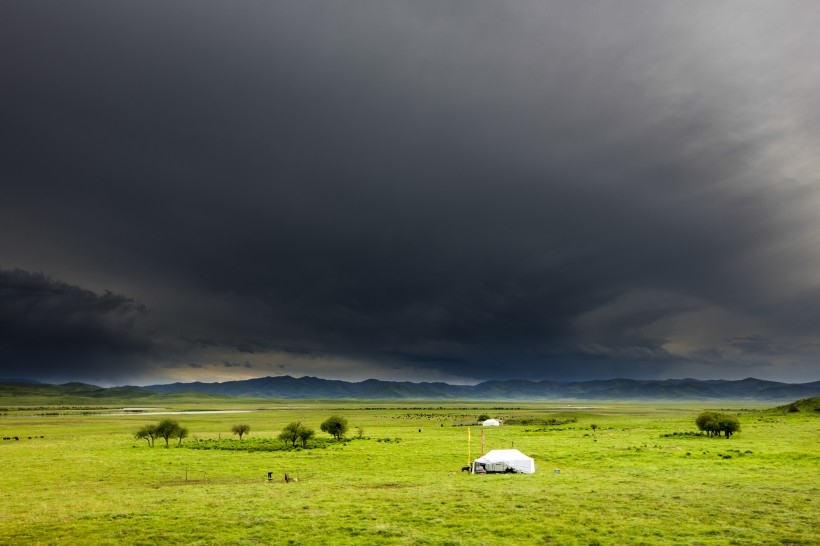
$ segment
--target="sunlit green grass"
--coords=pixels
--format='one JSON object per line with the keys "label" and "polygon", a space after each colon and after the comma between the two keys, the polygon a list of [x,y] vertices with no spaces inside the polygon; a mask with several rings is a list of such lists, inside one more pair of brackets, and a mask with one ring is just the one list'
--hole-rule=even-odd
{"label": "sunlit green grass", "polygon": [[[596,404],[452,403],[422,403],[230,401],[190,397],[157,399],[143,405],[180,409],[259,409],[254,413],[170,416],[189,428],[192,436],[166,450],[162,440],[153,448],[132,436],[139,427],[164,417],[83,415],[84,410],[61,410],[68,415],[35,417],[5,399],[1,405],[15,408],[0,419],[1,436],[19,436],[21,440],[0,442],[0,544],[217,544],[722,544],[820,544],[818,494],[820,490],[820,417],[804,412],[794,414],[766,413],[748,405],[660,404]],[[188,449],[199,440],[238,442],[229,429],[238,422],[251,425],[249,447],[255,438],[274,438],[287,423],[299,420],[319,432],[319,424],[333,413],[345,416],[350,424],[349,439],[360,425],[364,437],[318,449],[265,452]],[[470,427],[472,458],[479,456],[483,429],[485,450],[514,447],[537,459],[535,475],[470,475],[459,470],[468,462],[467,426],[460,426],[483,412],[502,418],[563,418],[576,422],[554,426]],[[743,429],[729,440],[666,434],[695,431],[694,417],[705,408],[738,412]],[[300,481],[284,484],[284,472]]]}

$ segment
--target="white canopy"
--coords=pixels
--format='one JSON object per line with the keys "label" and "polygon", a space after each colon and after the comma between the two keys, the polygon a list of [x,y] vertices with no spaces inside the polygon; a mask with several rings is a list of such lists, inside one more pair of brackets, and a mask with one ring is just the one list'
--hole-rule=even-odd
{"label": "white canopy", "polygon": [[516,449],[506,449],[504,450],[493,450],[481,457],[475,460],[476,463],[480,463],[484,465],[502,465],[515,470],[515,471],[530,474],[535,473],[535,467],[534,460]]}
{"label": "white canopy", "polygon": [[500,426],[500,422],[498,420],[494,419],[488,419],[484,421],[483,420],[482,426]]}

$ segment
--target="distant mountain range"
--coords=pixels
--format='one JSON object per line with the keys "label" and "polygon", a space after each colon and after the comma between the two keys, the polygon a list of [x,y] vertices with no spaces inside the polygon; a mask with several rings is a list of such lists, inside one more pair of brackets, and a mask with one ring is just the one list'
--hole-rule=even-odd
{"label": "distant mountain range", "polygon": [[372,379],[360,382],[350,382],[309,377],[294,378],[290,376],[281,376],[215,383],[179,383],[147,386],[142,389],[157,393],[195,392],[243,397],[289,399],[365,399],[490,400],[523,400],[578,399],[601,400],[641,399],[680,400],[705,399],[792,400],[820,395],[820,381],[800,384],[789,384],[750,378],[742,380],[640,380],[622,379],[569,382],[516,380],[488,381],[471,386],[442,383],[423,383],[384,381]]}
{"label": "distant mountain range", "polygon": [[820,381],[800,384],[790,384],[749,378],[742,380],[706,380],[688,379],[666,380],[642,380],[622,379],[569,382],[516,380],[490,381],[471,386],[442,383],[422,383],[383,381],[372,379],[360,382],[350,382],[309,377],[294,378],[289,376],[280,376],[214,383],[175,383],[141,387],[127,386],[106,388],[80,383],[53,385],[17,379],[11,380],[0,379],[0,396],[36,395],[50,397],[62,396],[121,399],[140,398],[161,394],[200,393],[212,395],[257,398],[315,400],[343,399],[382,400],[656,400],[674,401],[716,399],[762,401],[784,401],[820,396]]}
{"label": "distant mountain range", "polygon": [[154,392],[138,387],[127,386],[106,388],[88,384],[76,382],[54,385],[26,379],[0,379],[0,398],[8,398],[34,396],[43,397],[47,399],[59,398],[64,399],[127,399],[154,396]]}

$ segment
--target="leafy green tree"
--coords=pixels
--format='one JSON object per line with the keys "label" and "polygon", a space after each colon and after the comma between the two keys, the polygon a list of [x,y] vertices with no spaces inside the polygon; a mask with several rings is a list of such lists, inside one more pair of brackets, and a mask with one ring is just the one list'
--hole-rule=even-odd
{"label": "leafy green tree", "polygon": [[156,425],[146,425],[141,428],[135,433],[135,438],[140,439],[145,439],[150,447],[153,447],[154,443],[154,440],[157,436],[157,429]]}
{"label": "leafy green tree", "polygon": [[182,440],[189,436],[189,431],[187,427],[182,426],[178,426],[174,432],[172,437],[178,438],[178,446],[181,445]]}
{"label": "leafy green tree", "polygon": [[598,425],[594,423],[593,423],[591,425],[590,423],[590,428],[591,428],[593,432],[593,437],[595,434],[596,429],[597,431]]}
{"label": "leafy green tree", "polygon": [[719,430],[718,434],[722,431],[727,439],[733,434],[740,431],[740,425],[739,421],[736,417],[726,414],[720,414],[718,422]]}
{"label": "leafy green tree", "polygon": [[231,430],[234,434],[239,436],[241,442],[243,435],[248,434],[250,430],[250,426],[246,424],[238,424],[233,426]]}
{"label": "leafy green tree", "polygon": [[169,439],[173,437],[177,437],[178,430],[181,428],[177,421],[170,419],[164,419],[157,425],[156,429],[158,436],[164,438],[166,442],[166,447],[168,447]]}
{"label": "leafy green tree", "polygon": [[477,422],[482,422],[487,420],[491,418],[490,417],[488,414],[482,414],[477,417]]}
{"label": "leafy green tree", "polygon": [[292,422],[284,427],[282,431],[277,437],[285,442],[290,442],[294,448],[298,439],[299,440],[301,431],[304,427],[302,426],[301,422]]}
{"label": "leafy green tree", "polygon": [[345,418],[338,416],[331,416],[320,425],[321,431],[332,435],[335,439],[340,440],[348,430],[348,422]]}
{"label": "leafy green tree", "polygon": [[302,444],[302,447],[307,447],[307,443],[309,439],[315,436],[314,430],[303,426],[298,430],[298,437]]}
{"label": "leafy green tree", "polygon": [[695,421],[696,425],[700,431],[705,431],[710,437],[718,433],[719,435],[718,414],[714,412],[704,411],[698,415]]}

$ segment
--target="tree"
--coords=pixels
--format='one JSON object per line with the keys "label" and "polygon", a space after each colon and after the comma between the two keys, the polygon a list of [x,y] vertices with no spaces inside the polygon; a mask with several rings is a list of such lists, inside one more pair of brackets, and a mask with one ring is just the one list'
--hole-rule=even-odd
{"label": "tree", "polygon": [[150,447],[153,447],[154,443],[154,440],[157,436],[157,429],[156,425],[146,425],[141,428],[135,433],[135,438],[140,439],[145,439]]}
{"label": "tree", "polygon": [[298,437],[302,444],[302,447],[307,448],[307,443],[309,439],[315,436],[314,430],[303,426],[298,430]]}
{"label": "tree", "polygon": [[187,427],[182,426],[178,426],[171,437],[178,438],[179,441],[177,446],[181,445],[181,441],[189,435],[189,431]]}
{"label": "tree", "polygon": [[232,430],[233,434],[238,435],[240,440],[241,441],[244,434],[248,434],[250,430],[250,426],[246,424],[238,424],[233,426],[231,430]]}
{"label": "tree", "polygon": [[299,440],[301,431],[304,427],[302,426],[301,422],[292,422],[284,427],[282,431],[277,437],[285,442],[290,442],[293,447],[295,447],[296,441]]}
{"label": "tree", "polygon": [[718,435],[722,431],[727,439],[733,434],[740,431],[740,424],[737,418],[733,416],[726,414],[721,414],[718,421],[719,429]]}
{"label": "tree", "polygon": [[699,430],[707,432],[710,437],[719,432],[717,413],[706,411],[698,415],[695,421]]}
{"label": "tree", "polygon": [[490,417],[488,414],[482,414],[477,417],[477,422],[482,422],[487,420],[491,418]]}
{"label": "tree", "polygon": [[590,424],[590,428],[591,428],[593,432],[593,437],[595,434],[596,429],[597,431],[598,425],[594,423],[593,423],[594,424]]}
{"label": "tree", "polygon": [[699,430],[707,432],[709,436],[720,436],[722,431],[727,439],[733,434],[740,431],[740,424],[737,418],[731,415],[721,413],[705,411],[698,415],[695,421]]}
{"label": "tree", "polygon": [[332,435],[335,439],[340,440],[348,430],[348,423],[345,418],[338,416],[331,416],[320,425],[321,431]]}
{"label": "tree", "polygon": [[[157,425],[156,429],[158,437],[164,438],[166,442],[166,447],[168,447],[169,438],[173,437],[177,437],[178,430],[180,427],[177,421],[169,419],[164,419]],[[187,436],[187,430],[186,433]]]}

